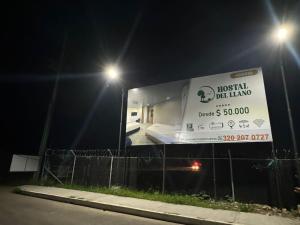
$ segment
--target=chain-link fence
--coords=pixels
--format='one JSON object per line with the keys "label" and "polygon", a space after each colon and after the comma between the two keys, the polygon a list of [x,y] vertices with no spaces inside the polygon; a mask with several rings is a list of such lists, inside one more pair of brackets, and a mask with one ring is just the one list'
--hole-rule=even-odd
{"label": "chain-link fence", "polygon": [[291,208],[297,205],[298,198],[297,194],[292,190],[297,186],[295,166],[296,160],[287,158],[283,158],[277,159],[273,154],[273,157],[257,158],[236,157],[230,149],[217,154],[214,153],[214,148],[212,148],[212,154],[199,156],[199,155],[188,154],[184,157],[179,157],[169,152],[162,145],[162,148],[149,151],[128,151],[120,157],[116,157],[117,151],[107,150],[47,150],[45,157],[45,161],[42,174],[43,179],[53,179],[60,183],[70,183],[87,186],[105,186],[110,187],[114,185],[128,187],[140,190],[156,190],[161,192],[189,194],[197,194],[206,195],[216,199],[231,199],[236,201],[266,204],[282,207]]}

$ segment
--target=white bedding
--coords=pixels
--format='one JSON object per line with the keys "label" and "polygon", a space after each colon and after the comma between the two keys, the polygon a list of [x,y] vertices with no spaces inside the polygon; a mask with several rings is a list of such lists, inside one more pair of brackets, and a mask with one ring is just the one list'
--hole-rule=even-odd
{"label": "white bedding", "polygon": [[130,122],[126,124],[126,133],[127,133],[131,132],[140,128],[140,124],[136,122]]}
{"label": "white bedding", "polygon": [[152,137],[160,142],[165,144],[169,144],[176,143],[177,137],[176,139],[176,134],[179,130],[180,132],[180,126],[174,126],[163,124],[153,124],[147,128],[145,132],[148,136]]}

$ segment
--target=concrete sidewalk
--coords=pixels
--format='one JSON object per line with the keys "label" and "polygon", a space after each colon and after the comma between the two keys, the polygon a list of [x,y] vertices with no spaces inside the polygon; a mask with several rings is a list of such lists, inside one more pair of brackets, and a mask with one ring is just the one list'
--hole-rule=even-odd
{"label": "concrete sidewalk", "polygon": [[75,190],[51,187],[26,185],[20,187],[22,193],[32,196],[85,206],[106,210],[129,214],[183,224],[216,225],[226,224],[249,225],[300,225],[300,220],[279,217],[277,216],[269,216],[251,213],[247,213],[223,210],[212,209],[190,206],[172,204],[154,201],[109,195]]}

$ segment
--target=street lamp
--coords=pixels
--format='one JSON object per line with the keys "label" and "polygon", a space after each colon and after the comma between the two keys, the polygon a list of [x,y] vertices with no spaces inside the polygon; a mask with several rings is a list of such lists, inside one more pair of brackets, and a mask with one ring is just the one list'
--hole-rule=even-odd
{"label": "street lamp", "polygon": [[291,39],[293,34],[293,26],[290,24],[283,24],[279,26],[274,30],[273,35],[274,38],[277,43],[281,44],[285,43]]}
{"label": "street lamp", "polygon": [[119,80],[121,73],[119,68],[115,65],[111,64],[112,65],[107,65],[105,68],[104,73],[108,80],[111,81]]}
{"label": "street lamp", "polygon": [[293,33],[293,28],[291,24],[282,24],[275,29],[273,34],[276,42],[279,44],[280,64],[281,73],[284,91],[285,98],[287,107],[288,116],[293,147],[294,151],[294,155],[296,164],[297,176],[298,184],[300,184],[300,169],[297,161],[298,159],[298,151],[295,133],[292,114],[289,100],[287,87],[285,75],[285,70],[283,60],[283,52],[282,54],[283,48],[283,44],[285,44],[289,41],[291,40]]}
{"label": "street lamp", "polygon": [[[107,65],[104,70],[104,74],[108,80],[109,81],[120,81],[121,71],[117,65],[111,64],[109,65]],[[118,148],[117,154],[118,158],[120,156],[121,142],[122,133],[123,115],[124,95],[124,88],[122,85],[122,88],[121,93],[122,91],[121,98],[121,104],[120,121],[119,133]]]}

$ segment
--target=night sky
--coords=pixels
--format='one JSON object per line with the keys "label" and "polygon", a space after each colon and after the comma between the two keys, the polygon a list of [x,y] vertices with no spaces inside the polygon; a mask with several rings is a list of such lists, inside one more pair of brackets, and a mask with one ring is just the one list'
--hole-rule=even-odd
{"label": "night sky", "polygon": [[[2,62],[0,67],[1,133],[0,150],[5,156],[12,153],[27,154],[37,154],[41,138],[48,105],[51,95],[64,39],[66,39],[65,54],[54,115],[51,127],[48,148],[70,148],[75,147],[83,149],[112,148],[117,147],[121,94],[120,85],[107,86],[100,72],[105,64],[118,61],[123,71],[123,84],[130,88],[170,81],[261,66],[263,70],[274,141],[276,148],[290,148],[289,128],[278,59],[278,48],[271,41],[269,34],[274,26],[274,17],[300,24],[300,0],[267,1],[262,0],[240,1],[137,1],[99,1],[51,1],[47,4],[43,1],[25,1],[1,7],[1,33],[0,38]],[[297,137],[300,141],[300,107],[298,103],[300,96],[300,30],[297,31],[291,45],[296,54],[292,55],[286,48],[284,53],[287,81]],[[273,14],[269,6],[274,8]]]}

